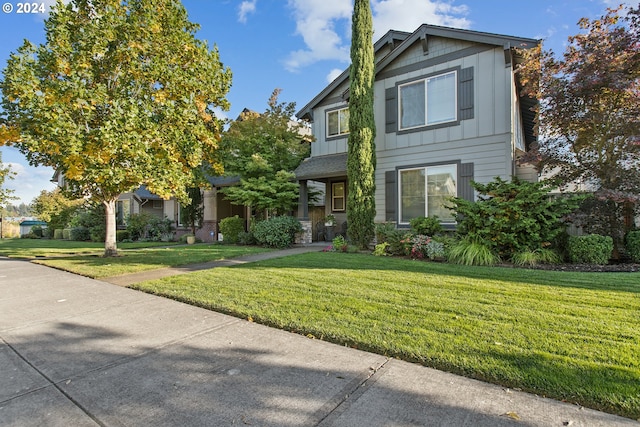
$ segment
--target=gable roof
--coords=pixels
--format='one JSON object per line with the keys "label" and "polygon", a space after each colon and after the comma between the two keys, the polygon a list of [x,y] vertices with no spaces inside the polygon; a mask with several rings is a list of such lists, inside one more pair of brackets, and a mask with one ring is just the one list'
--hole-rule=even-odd
{"label": "gable roof", "polygon": [[[303,119],[307,117],[313,108],[329,94],[349,78],[350,72],[350,67],[348,67],[337,77],[331,83],[295,115],[300,119]],[[411,35],[411,33],[394,30],[390,30],[380,39],[374,44],[374,57],[378,58],[378,55],[383,49],[388,48],[393,52],[400,45]]]}
{"label": "gable roof", "polygon": [[[509,51],[513,48],[533,48],[541,42],[536,39],[518,37],[482,32],[424,24],[412,33],[391,30],[374,44],[374,54],[377,59],[379,53],[386,47],[391,47],[391,51],[377,60],[375,73],[378,74],[417,41],[424,40],[431,36],[468,41],[487,45],[500,46]],[[312,118],[311,112],[317,105],[339,86],[349,79],[350,67],[349,67],[299,111],[296,116],[301,119],[308,119]]]}

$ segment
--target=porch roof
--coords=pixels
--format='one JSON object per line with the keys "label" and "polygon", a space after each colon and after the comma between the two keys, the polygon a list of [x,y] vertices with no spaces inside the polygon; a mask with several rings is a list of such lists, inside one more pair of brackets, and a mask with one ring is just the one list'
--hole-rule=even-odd
{"label": "porch roof", "polygon": [[347,176],[347,153],[339,153],[339,154],[311,157],[304,160],[294,172],[297,180],[310,180],[323,181],[329,178]]}

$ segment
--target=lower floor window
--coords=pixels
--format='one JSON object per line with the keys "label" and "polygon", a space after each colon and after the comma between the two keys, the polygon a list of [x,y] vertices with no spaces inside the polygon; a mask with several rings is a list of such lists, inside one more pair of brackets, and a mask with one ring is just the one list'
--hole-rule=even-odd
{"label": "lower floor window", "polygon": [[345,211],[346,206],[345,193],[345,182],[336,182],[332,184],[332,211]]}
{"label": "lower floor window", "polygon": [[399,183],[400,223],[407,225],[412,218],[424,216],[437,216],[441,222],[450,223],[455,222],[453,212],[445,207],[449,198],[457,196],[457,166],[454,164],[423,167],[399,170]]}

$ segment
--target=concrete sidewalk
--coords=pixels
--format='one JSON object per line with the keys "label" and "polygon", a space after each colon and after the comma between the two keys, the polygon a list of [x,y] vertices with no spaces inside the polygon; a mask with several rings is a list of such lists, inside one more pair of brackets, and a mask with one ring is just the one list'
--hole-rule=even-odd
{"label": "concrete sidewalk", "polygon": [[7,426],[280,426],[640,426],[638,422],[453,375],[416,365],[300,336],[155,296],[22,261],[0,258],[0,425]]}

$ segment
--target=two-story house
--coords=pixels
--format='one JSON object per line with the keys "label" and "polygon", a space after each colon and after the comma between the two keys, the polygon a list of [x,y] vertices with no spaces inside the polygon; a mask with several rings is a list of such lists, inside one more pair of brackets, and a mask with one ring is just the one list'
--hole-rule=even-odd
{"label": "two-story house", "polygon": [[[412,33],[390,31],[374,44],[376,67],[374,89],[374,109],[376,128],[376,222],[395,222],[400,227],[407,226],[412,217],[437,215],[446,227],[455,227],[454,214],[443,205],[451,195],[472,200],[475,196],[470,180],[485,183],[498,176],[506,180],[514,176],[536,181],[537,173],[533,167],[516,163],[518,158],[534,139],[534,115],[530,109],[537,101],[520,96],[518,79],[514,71],[516,64],[522,59],[516,48],[529,49],[539,45],[539,40],[429,25],[424,24]],[[304,202],[308,180],[324,182],[326,191],[326,214],[333,214],[340,224],[346,221],[347,176],[346,167],[348,130],[349,72],[348,68],[296,114],[300,118],[310,121],[316,142],[312,144],[311,155],[295,171],[301,190],[300,218],[308,217],[308,208]]]}

